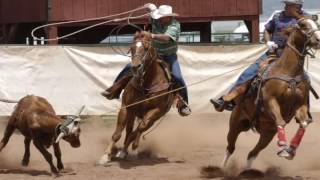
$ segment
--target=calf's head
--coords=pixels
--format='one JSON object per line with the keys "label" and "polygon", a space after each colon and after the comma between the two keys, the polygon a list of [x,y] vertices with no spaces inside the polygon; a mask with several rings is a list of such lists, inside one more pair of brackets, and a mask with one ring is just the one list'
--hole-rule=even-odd
{"label": "calf's head", "polygon": [[78,146],[79,148],[81,144],[80,141],[80,131],[81,133],[80,124],[80,120],[81,120],[79,116],[71,115],[65,116],[64,121],[64,122],[58,126],[56,130],[57,136],[55,143],[57,143],[62,139],[70,143],[71,146],[77,148]]}

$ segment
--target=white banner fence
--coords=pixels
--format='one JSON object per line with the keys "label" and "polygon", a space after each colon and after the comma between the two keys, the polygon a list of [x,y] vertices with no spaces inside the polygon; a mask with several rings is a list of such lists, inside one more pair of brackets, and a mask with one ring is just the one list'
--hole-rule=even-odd
{"label": "white banner fence", "polygon": [[[89,115],[101,115],[116,114],[120,106],[120,100],[114,100],[110,101],[99,95],[105,88],[111,85],[115,77],[126,64],[130,62],[130,58],[124,56],[118,55],[109,47],[53,46],[0,46],[0,98],[5,98],[13,100],[18,100],[26,95],[31,94],[44,97],[51,103],[58,114],[74,114],[81,106],[85,105],[86,107],[84,114]],[[178,55],[183,75],[187,84],[192,85],[188,87],[191,108],[193,113],[209,113],[214,111],[212,106],[209,102],[209,98],[215,98],[226,92],[242,71],[253,62],[266,50],[264,45],[241,45],[219,46],[204,46],[180,46]],[[310,59],[306,64],[313,85],[316,90],[320,90],[320,54],[318,53],[316,59]],[[14,104],[0,103],[0,115],[10,115],[14,108]],[[315,101],[312,96],[312,111],[320,112],[320,101]],[[169,113],[176,113],[174,109]],[[121,47],[127,50],[128,47]],[[201,81],[204,81],[198,84],[194,84]]]}

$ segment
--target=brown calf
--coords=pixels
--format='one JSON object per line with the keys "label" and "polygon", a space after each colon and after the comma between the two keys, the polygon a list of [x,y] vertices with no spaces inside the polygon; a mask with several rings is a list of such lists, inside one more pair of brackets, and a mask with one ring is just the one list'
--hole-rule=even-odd
{"label": "brown calf", "polygon": [[[65,169],[61,160],[61,152],[59,144],[59,140],[63,139],[68,142],[69,142],[71,146],[76,148],[80,146],[80,142],[79,138],[80,132],[79,122],[80,120],[79,116],[65,116],[67,117],[64,121],[56,115],[54,110],[47,100],[41,97],[29,95],[20,100],[17,105],[10,118],[7,126],[4,133],[4,136],[0,143],[0,152],[5,147],[8,142],[10,137],[13,133],[16,128],[25,136],[24,145],[25,143],[25,151],[22,162],[22,166],[27,166],[29,162],[30,156],[30,143],[32,139],[35,146],[41,153],[49,164],[53,175],[57,176],[59,171]],[[57,159],[57,169],[53,164],[52,155],[46,149],[53,145],[55,155]]]}

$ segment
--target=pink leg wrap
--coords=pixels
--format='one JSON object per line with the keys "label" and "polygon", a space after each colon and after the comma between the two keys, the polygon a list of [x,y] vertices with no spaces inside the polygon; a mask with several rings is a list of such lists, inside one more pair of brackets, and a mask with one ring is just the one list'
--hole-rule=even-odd
{"label": "pink leg wrap", "polygon": [[285,130],[282,126],[278,126],[277,128],[278,136],[278,146],[281,147],[286,145],[287,143],[286,135]]}
{"label": "pink leg wrap", "polygon": [[292,140],[291,141],[291,146],[295,148],[297,148],[299,145],[303,137],[305,132],[305,128],[299,128],[296,133]]}

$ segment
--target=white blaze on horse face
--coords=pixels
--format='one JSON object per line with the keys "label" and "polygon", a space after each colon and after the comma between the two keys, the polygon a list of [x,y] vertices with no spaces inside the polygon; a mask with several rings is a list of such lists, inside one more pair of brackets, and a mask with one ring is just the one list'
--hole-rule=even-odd
{"label": "white blaze on horse face", "polygon": [[314,21],[310,19],[306,19],[305,22],[308,24],[309,28],[312,28],[308,31],[310,32],[314,32],[311,35],[311,44],[314,46],[319,46],[320,42],[320,32],[317,25]]}
{"label": "white blaze on horse face", "polygon": [[138,48],[142,47],[142,42],[137,42],[136,45],[137,49]]}

